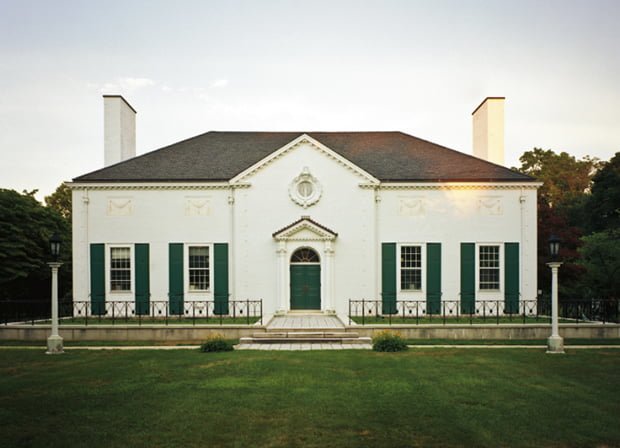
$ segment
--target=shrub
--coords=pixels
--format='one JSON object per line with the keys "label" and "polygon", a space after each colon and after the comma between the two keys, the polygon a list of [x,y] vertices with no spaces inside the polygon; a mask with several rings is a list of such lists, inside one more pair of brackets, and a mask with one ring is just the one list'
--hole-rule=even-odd
{"label": "shrub", "polygon": [[218,352],[231,351],[234,349],[232,344],[229,341],[225,340],[223,336],[219,334],[215,334],[208,337],[206,341],[202,344],[200,348],[201,352]]}
{"label": "shrub", "polygon": [[382,331],[373,337],[373,350],[381,352],[394,352],[403,351],[408,349],[407,345],[398,333],[393,332],[389,331]]}

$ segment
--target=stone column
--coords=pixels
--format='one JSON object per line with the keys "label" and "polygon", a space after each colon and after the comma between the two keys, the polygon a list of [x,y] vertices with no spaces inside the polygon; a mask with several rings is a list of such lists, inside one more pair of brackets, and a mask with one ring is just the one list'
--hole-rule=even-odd
{"label": "stone column", "polygon": [[288,308],[287,303],[286,281],[287,277],[286,273],[287,267],[287,250],[285,241],[279,241],[277,251],[276,249],[277,259],[277,297],[278,309],[275,314],[285,314]]}
{"label": "stone column", "polygon": [[335,314],[336,312],[335,308],[334,285],[334,250],[331,241],[326,241],[325,244],[324,254],[325,284],[325,299],[324,310],[326,313]]}
{"label": "stone column", "polygon": [[59,335],[58,312],[58,271],[62,263],[58,262],[51,262],[47,264],[51,267],[52,272],[51,309],[52,330],[50,335],[47,340],[47,354],[57,354],[64,353],[63,346],[63,338]]}
{"label": "stone column", "polygon": [[558,314],[558,270],[562,263],[560,262],[551,262],[546,264],[552,269],[552,284],[551,288],[552,298],[552,331],[551,335],[548,339],[548,344],[547,353],[564,353],[563,344],[563,338],[559,335]]}

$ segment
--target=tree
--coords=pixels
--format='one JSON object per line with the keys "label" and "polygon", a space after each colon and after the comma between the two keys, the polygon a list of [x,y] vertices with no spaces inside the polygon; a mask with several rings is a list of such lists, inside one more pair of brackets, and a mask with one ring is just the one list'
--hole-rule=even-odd
{"label": "tree", "polygon": [[535,148],[526,152],[520,157],[521,167],[518,171],[545,182],[539,191],[539,198],[543,200],[552,208],[561,207],[569,204],[578,198],[588,193],[591,186],[593,176],[600,164],[598,160],[587,156],[579,160],[565,152],[557,154],[551,150],[546,150]]}
{"label": "tree", "polygon": [[620,228],[620,152],[618,152],[606,163],[604,163],[602,167],[593,178],[592,192],[587,204],[586,208],[591,230],[597,232],[609,229],[616,229]]}
{"label": "tree", "polygon": [[71,223],[72,205],[72,196],[71,191],[66,184],[62,183],[51,195],[45,197],[45,202],[46,206],[55,210],[63,217]]}
{"label": "tree", "polygon": [[581,259],[580,263],[584,266],[586,273],[584,280],[591,294],[596,298],[615,299],[620,298],[620,229],[616,228],[608,231],[594,233],[583,238],[583,244],[580,249]]}
{"label": "tree", "polygon": [[578,249],[581,243],[580,239],[588,221],[585,207],[588,201],[593,176],[600,163],[586,156],[581,161],[564,152],[557,154],[551,150],[535,149],[526,152],[520,157],[521,167],[516,170],[529,175],[544,183],[538,192],[538,283],[540,289],[548,291],[550,287],[550,272],[546,264],[548,260],[547,241],[553,233],[562,239],[562,257],[565,263],[562,269],[562,296],[567,297],[578,297],[581,293],[581,278],[585,271],[583,267],[575,263],[579,256]]}
{"label": "tree", "polygon": [[71,235],[69,223],[53,209],[45,207],[34,198],[34,192],[25,192],[21,194],[13,190],[0,189],[0,299],[39,299],[49,297],[50,287],[50,269],[45,263],[51,259],[49,244],[49,238],[54,232],[58,232],[65,242],[62,247],[61,259],[65,264],[65,268],[61,270],[60,285],[62,294],[70,288]]}

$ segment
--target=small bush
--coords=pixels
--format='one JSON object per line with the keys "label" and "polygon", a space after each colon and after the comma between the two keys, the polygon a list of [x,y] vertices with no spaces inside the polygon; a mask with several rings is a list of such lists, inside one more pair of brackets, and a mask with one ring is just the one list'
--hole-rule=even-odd
{"label": "small bush", "polygon": [[373,337],[373,350],[380,352],[395,352],[407,350],[408,346],[398,333],[393,332],[389,331],[382,331]]}
{"label": "small bush", "polygon": [[222,335],[216,334],[211,336],[202,344],[200,348],[201,352],[218,352],[233,351],[233,345],[228,341],[224,339]]}

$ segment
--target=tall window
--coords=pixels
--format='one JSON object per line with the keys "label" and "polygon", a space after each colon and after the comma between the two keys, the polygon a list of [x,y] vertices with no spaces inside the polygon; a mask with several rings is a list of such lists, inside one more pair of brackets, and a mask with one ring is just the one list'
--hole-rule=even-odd
{"label": "tall window", "polygon": [[421,251],[421,246],[401,246],[400,271],[400,278],[401,290],[421,290],[422,286],[422,274]]}
{"label": "tall window", "polygon": [[500,290],[500,265],[499,246],[493,245],[495,246],[479,246],[479,286],[480,290]]}
{"label": "tall window", "polygon": [[208,290],[210,286],[209,263],[209,246],[189,246],[189,291],[204,291]]}
{"label": "tall window", "polygon": [[131,252],[129,247],[112,247],[110,250],[110,291],[131,291],[131,261],[130,254]]}

